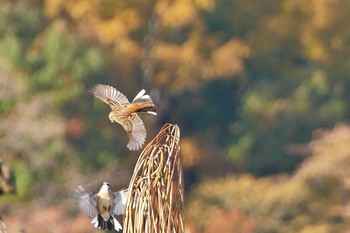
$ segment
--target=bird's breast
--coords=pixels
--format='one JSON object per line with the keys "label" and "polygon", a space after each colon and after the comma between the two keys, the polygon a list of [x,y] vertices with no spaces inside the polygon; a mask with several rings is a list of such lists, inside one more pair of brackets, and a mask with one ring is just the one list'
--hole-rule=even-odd
{"label": "bird's breast", "polygon": [[123,110],[119,110],[121,111],[111,111],[109,114],[109,119],[112,121],[110,122],[115,122],[121,124],[124,122],[127,117],[127,116]]}
{"label": "bird's breast", "polygon": [[109,214],[113,212],[113,206],[114,202],[113,198],[112,198],[108,195],[99,195],[97,199],[97,208],[101,216],[105,219],[109,219]]}

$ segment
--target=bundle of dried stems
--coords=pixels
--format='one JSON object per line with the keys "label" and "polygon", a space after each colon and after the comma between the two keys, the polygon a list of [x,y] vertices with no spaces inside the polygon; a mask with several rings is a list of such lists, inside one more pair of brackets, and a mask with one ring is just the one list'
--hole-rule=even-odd
{"label": "bundle of dried stems", "polygon": [[180,140],[180,131],[177,125],[165,124],[158,134],[145,148],[142,152],[135,166],[134,172],[129,185],[129,190],[130,194],[125,211],[124,218],[124,232],[133,233],[171,233],[184,233],[184,200],[183,179],[179,140]]}

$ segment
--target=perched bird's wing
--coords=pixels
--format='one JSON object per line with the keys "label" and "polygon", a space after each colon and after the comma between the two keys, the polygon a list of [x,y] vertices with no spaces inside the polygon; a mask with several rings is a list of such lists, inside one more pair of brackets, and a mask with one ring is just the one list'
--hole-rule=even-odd
{"label": "perched bird's wing", "polygon": [[118,192],[115,192],[113,193],[114,197],[114,207],[113,214],[120,215],[122,215],[124,212],[126,204],[128,197],[128,189],[124,189]]}
{"label": "perched bird's wing", "polygon": [[86,192],[84,188],[80,185],[75,189],[75,199],[81,211],[86,214],[90,216],[90,217],[94,217],[98,215],[97,204],[97,197],[91,193]]}
{"label": "perched bird's wing", "polygon": [[109,105],[110,106],[112,110],[119,110],[126,106],[130,104],[128,100],[125,95],[120,92],[113,87],[108,85],[96,84],[93,88],[88,91],[93,94],[93,95]]}
{"label": "perched bird's wing", "polygon": [[146,131],[143,122],[140,118],[136,113],[134,113],[130,115],[130,117],[126,120],[125,124],[122,124],[124,130],[128,133],[129,141],[127,145],[128,148],[133,151],[141,148],[145,141],[146,135]]}

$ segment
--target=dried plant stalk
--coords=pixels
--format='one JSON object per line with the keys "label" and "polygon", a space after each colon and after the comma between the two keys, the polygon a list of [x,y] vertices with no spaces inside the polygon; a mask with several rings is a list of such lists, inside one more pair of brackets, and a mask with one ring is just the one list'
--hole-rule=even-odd
{"label": "dried plant stalk", "polygon": [[130,194],[125,211],[124,218],[124,232],[133,233],[171,233],[184,233],[184,199],[183,182],[182,165],[180,155],[180,147],[179,143],[180,137],[180,131],[177,125],[165,124],[158,134],[145,148],[142,152],[135,166],[134,172],[129,185],[129,190]]}

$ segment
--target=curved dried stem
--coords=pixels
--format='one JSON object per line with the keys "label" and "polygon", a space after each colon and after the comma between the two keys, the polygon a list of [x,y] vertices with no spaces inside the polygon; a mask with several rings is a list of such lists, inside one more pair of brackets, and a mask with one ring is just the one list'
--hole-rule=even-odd
{"label": "curved dried stem", "polygon": [[134,169],[134,172],[129,185],[129,191],[130,193],[124,215],[124,232],[133,233],[169,233],[171,232],[184,233],[184,200],[183,179],[179,140],[180,140],[180,131],[177,125],[165,124],[158,134],[145,148],[140,155]]}

